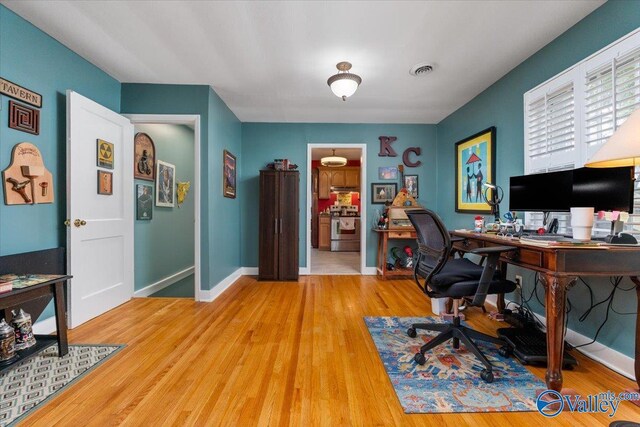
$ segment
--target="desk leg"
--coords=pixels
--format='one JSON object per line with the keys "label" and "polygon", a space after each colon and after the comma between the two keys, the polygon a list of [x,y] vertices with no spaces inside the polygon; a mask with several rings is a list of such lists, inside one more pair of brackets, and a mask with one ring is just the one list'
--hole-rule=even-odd
{"label": "desk leg", "polygon": [[636,381],[639,387],[638,392],[640,389],[640,280],[637,276],[632,276],[631,279],[636,286],[637,300],[638,313],[636,319],[636,326],[635,349],[635,360],[634,364]]}
{"label": "desk leg", "polygon": [[382,247],[381,260],[382,266],[381,264],[383,274],[382,275],[383,279],[387,280],[386,279],[387,273],[387,262],[388,240],[388,233],[384,232],[386,233],[382,233]]}
{"label": "desk leg", "polygon": [[561,392],[563,380],[562,375],[562,365],[564,338],[566,291],[575,283],[576,277],[557,277],[547,274],[541,275],[545,291],[545,305],[547,325],[547,356],[548,360],[545,380],[548,388],[556,391]]}
{"label": "desk leg", "polygon": [[[506,307],[504,293],[499,293],[501,294],[497,294],[496,307],[498,313],[503,314]],[[500,277],[505,281],[507,274],[507,263],[503,261],[499,261],[498,266],[499,264]]]}
{"label": "desk leg", "polygon": [[64,282],[59,282],[54,285],[55,312],[57,332],[57,337],[59,353],[59,357],[65,356],[68,352],[67,325],[66,322],[66,314],[64,298]]}

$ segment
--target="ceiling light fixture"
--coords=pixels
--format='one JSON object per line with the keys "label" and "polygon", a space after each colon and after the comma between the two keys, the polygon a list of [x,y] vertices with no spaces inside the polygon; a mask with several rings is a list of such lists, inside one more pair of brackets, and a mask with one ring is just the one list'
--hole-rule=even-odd
{"label": "ceiling light fixture", "polygon": [[330,87],[333,93],[344,101],[355,93],[362,80],[360,76],[348,72],[352,68],[352,64],[348,62],[339,62],[335,67],[340,71],[328,79],[327,83]]}
{"label": "ceiling light fixture", "polygon": [[332,149],[332,156],[323,157],[320,161],[322,166],[333,167],[341,167],[346,165],[348,160],[344,157],[336,156],[335,153],[336,149]]}

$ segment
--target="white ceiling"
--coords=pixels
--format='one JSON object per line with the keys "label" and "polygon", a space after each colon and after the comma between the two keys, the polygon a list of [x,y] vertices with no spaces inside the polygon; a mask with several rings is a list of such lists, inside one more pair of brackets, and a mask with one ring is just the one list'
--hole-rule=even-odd
{"label": "white ceiling", "polygon": [[[488,87],[506,73],[602,4],[604,0],[560,1],[371,1],[364,2],[322,1],[227,1],[62,1],[0,0],[8,7],[122,82],[210,84],[241,121],[272,122],[425,123],[437,123]],[[336,72],[335,64],[344,59],[354,64],[352,70],[364,80],[356,94],[344,102],[333,95],[326,83],[327,78]],[[434,72],[417,79],[408,73],[414,64],[424,61],[434,64]]]}

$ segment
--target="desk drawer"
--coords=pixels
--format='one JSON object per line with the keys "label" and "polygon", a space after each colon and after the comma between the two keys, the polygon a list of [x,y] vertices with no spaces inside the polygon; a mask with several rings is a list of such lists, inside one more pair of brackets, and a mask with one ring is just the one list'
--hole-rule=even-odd
{"label": "desk drawer", "polygon": [[518,251],[506,253],[504,257],[510,260],[516,261],[519,264],[523,266],[527,266],[542,267],[543,263],[543,253],[539,251],[520,248]]}
{"label": "desk drawer", "polygon": [[464,251],[470,251],[479,248],[484,247],[483,243],[479,241],[470,239],[466,239],[463,241],[454,242],[453,245],[455,248]]}
{"label": "desk drawer", "polygon": [[410,231],[389,231],[388,233],[388,237],[390,238],[403,239],[415,239],[418,237],[417,236],[416,232]]}

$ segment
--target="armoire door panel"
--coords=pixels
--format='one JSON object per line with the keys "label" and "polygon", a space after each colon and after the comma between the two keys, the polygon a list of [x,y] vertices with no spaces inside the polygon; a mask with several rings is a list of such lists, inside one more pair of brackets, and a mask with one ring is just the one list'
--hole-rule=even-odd
{"label": "armoire door panel", "polygon": [[299,272],[299,194],[299,173],[295,172],[283,172],[280,177],[281,183],[280,187],[281,191],[281,195],[279,203],[279,208],[280,220],[282,225],[279,237],[279,277],[283,280],[297,280]]}
{"label": "armoire door panel", "polygon": [[260,178],[260,195],[259,218],[259,280],[278,280],[278,260],[279,224],[278,202],[279,194],[279,180],[276,171],[262,171]]}

